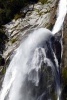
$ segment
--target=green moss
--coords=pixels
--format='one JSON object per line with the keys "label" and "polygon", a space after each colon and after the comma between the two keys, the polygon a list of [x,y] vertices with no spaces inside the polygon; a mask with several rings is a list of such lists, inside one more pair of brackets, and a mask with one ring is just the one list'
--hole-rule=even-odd
{"label": "green moss", "polygon": [[1,66],[0,67],[1,67],[0,70],[0,75],[4,75],[6,71],[6,67],[4,66],[5,67]]}
{"label": "green moss", "polygon": [[43,4],[47,3],[48,0],[38,0]]}
{"label": "green moss", "polygon": [[14,17],[15,20],[17,20],[17,19],[22,17],[22,14],[16,14]]}
{"label": "green moss", "polygon": [[6,67],[3,67],[2,72],[2,74],[5,74],[6,70]]}
{"label": "green moss", "polygon": [[36,14],[40,16],[43,15],[44,12],[40,11],[39,9],[35,9],[35,11],[39,14]]}
{"label": "green moss", "polygon": [[38,14],[39,16],[43,15],[43,12],[39,12]]}
{"label": "green moss", "polygon": [[67,84],[67,67],[64,67],[62,70],[62,73],[63,83],[65,87]]}
{"label": "green moss", "polygon": [[11,42],[12,44],[16,42],[17,40],[18,39],[14,38],[10,40],[12,41]]}
{"label": "green moss", "polygon": [[53,24],[51,24],[46,27],[50,30],[54,29],[53,28]]}

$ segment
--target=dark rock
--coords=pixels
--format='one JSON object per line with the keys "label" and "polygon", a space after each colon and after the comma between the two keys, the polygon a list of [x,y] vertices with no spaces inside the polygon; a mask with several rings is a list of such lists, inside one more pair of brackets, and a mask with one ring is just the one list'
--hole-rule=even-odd
{"label": "dark rock", "polygon": [[55,34],[55,42],[54,40],[55,48],[55,53],[57,57],[59,65],[61,64],[61,61],[62,57],[61,59],[62,47],[62,43],[61,45],[62,41],[62,32],[59,32]]}
{"label": "dark rock", "polygon": [[0,66],[4,66],[5,64],[5,60],[0,54]]}
{"label": "dark rock", "polygon": [[67,100],[67,86],[65,86],[62,91],[62,100]]}
{"label": "dark rock", "polygon": [[7,35],[6,35],[4,30],[2,29],[0,29],[0,54],[2,54],[5,48],[5,44],[8,39]]}

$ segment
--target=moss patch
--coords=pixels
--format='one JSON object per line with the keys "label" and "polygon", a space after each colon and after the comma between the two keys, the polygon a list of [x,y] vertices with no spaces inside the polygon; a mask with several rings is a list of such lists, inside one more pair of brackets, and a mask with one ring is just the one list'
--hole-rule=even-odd
{"label": "moss patch", "polygon": [[43,4],[47,3],[48,0],[38,0]]}
{"label": "moss patch", "polygon": [[20,18],[24,15],[19,13],[15,15],[14,18],[16,21],[19,17]]}
{"label": "moss patch", "polygon": [[17,40],[18,39],[14,38],[10,40],[12,41],[11,42],[12,44],[16,42]]}

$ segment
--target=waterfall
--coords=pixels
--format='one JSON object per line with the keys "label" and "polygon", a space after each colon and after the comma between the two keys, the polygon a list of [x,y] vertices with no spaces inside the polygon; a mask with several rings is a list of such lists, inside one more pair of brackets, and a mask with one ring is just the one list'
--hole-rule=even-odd
{"label": "waterfall", "polygon": [[[38,72],[41,67],[42,61],[43,63],[46,62],[46,63],[49,62],[49,66],[53,67],[51,66],[54,66],[50,63],[53,63],[48,59],[46,57],[46,50],[48,50],[48,49],[45,44],[46,44],[47,39],[50,43],[49,39],[50,41],[51,37],[53,37],[50,31],[46,29],[42,28],[37,30],[36,30],[31,34],[29,36],[26,40],[22,43],[21,44],[17,50],[16,54],[12,60],[6,72],[2,87],[1,96],[0,95],[0,100],[23,100],[21,99],[26,100],[36,100],[37,97],[35,95],[35,98],[31,96],[32,94],[31,95],[32,89],[31,91],[32,87],[31,86],[31,90],[29,86],[29,90],[25,89],[26,87],[25,83],[26,84],[28,84],[23,82],[26,81],[31,81],[30,85],[31,84],[34,84],[34,86],[38,86],[39,82],[39,77],[38,73],[40,72]],[[25,91],[28,92],[26,95]],[[28,78],[28,79],[25,78],[29,77]],[[51,49],[50,47],[49,49]],[[22,88],[22,92],[21,90]]]}
{"label": "waterfall", "polygon": [[58,9],[57,18],[56,22],[55,23],[54,27],[52,31],[53,34],[58,33],[56,32],[60,31],[61,28],[63,24],[67,11],[67,0],[60,0]]}
{"label": "waterfall", "polygon": [[[52,32],[45,28],[41,28],[36,30],[31,33],[30,34],[21,44],[17,49],[15,55],[10,63],[10,64],[6,72],[2,86],[2,88],[0,92],[0,100],[54,100],[53,96],[54,97],[55,96],[55,99],[60,100],[61,100],[60,95],[61,95],[60,82],[59,67],[60,65],[58,61],[57,53],[56,42],[54,34],[58,32],[61,28],[62,25],[67,11],[66,6],[67,8],[67,4],[66,0],[60,0],[59,5],[58,17],[55,24]],[[52,93],[54,93],[55,90],[55,95]],[[61,55],[60,53],[60,57],[61,59]],[[61,11],[62,9],[63,13]],[[58,48],[60,48],[59,46]]]}

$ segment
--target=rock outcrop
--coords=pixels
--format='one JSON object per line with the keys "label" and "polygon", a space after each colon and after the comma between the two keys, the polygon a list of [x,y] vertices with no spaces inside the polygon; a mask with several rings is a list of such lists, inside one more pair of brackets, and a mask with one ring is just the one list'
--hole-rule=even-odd
{"label": "rock outcrop", "polygon": [[[51,30],[52,29],[56,19],[57,3],[59,1],[55,0],[48,0],[48,2],[44,4],[41,4],[41,2],[39,2],[33,5],[33,4],[30,5],[21,10],[20,13],[22,13],[23,16],[24,14],[24,19],[22,15],[21,17],[23,18],[15,19],[14,19],[9,23],[5,25],[4,25],[6,29],[6,34],[8,37],[8,43],[6,43],[5,47],[6,46],[2,56],[5,60],[5,67],[1,67],[1,70],[0,75],[1,79],[0,84],[1,84],[3,79],[2,76],[4,75],[5,71],[8,66],[10,61],[14,55],[16,49],[19,45],[28,35],[29,34],[36,29],[41,27],[45,27]],[[51,73],[51,69],[49,72],[50,72],[49,74]],[[52,93],[53,93],[53,92],[51,89]],[[53,95],[55,96],[54,93]],[[45,68],[44,70],[46,70]]]}
{"label": "rock outcrop", "polygon": [[[4,78],[2,78],[5,72],[6,68],[9,64],[10,61],[14,55],[16,49],[19,45],[21,42],[22,41],[27,37],[29,33],[33,31],[34,29],[42,27],[45,27],[51,30],[52,30],[54,24],[56,19],[56,16],[58,0],[48,0],[48,2],[44,4],[41,4],[41,2],[39,2],[35,4],[31,4],[26,7],[20,11],[21,16],[19,17],[22,17],[18,19],[16,18],[12,20],[12,21],[5,25],[3,26],[5,26],[6,34],[8,37],[8,41],[7,43],[5,42],[5,38],[3,38],[4,36],[2,37],[3,39],[4,41],[1,43],[0,48],[0,52],[2,52],[0,56],[0,81],[1,79],[0,84],[1,84],[3,79]],[[63,27],[63,52],[62,67],[62,73],[63,85],[63,89],[62,93],[63,95],[63,100],[66,100],[67,96],[67,73],[66,75],[67,71],[67,16],[66,16]],[[4,44],[6,43],[6,45]],[[53,94],[53,91],[52,92]]]}
{"label": "rock outcrop", "polygon": [[26,13],[26,15],[23,19],[23,17],[16,20],[14,19],[9,23],[5,25],[6,29],[6,34],[8,35],[9,41],[6,45],[6,49],[3,54],[3,56],[5,59],[7,61],[12,53],[18,46],[18,45],[20,42],[22,40],[27,37],[28,34],[33,30],[40,27],[45,27],[51,29],[52,29],[53,26],[55,22],[56,11],[57,7],[57,0],[47,0],[49,1],[45,4],[41,4],[41,2],[39,2],[33,5],[33,4],[30,5],[21,10],[22,15],[24,13]]}

